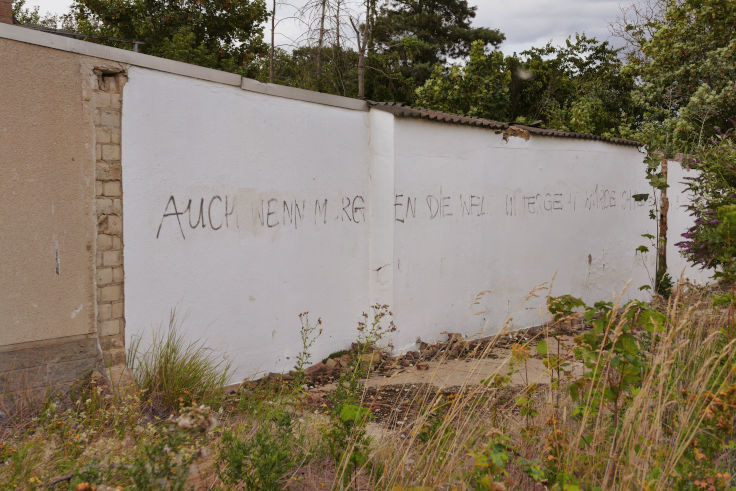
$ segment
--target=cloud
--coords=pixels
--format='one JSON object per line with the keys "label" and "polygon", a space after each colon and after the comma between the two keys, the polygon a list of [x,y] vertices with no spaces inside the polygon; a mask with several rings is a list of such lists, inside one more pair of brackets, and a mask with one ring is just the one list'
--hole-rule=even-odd
{"label": "cloud", "polygon": [[504,52],[522,51],[532,46],[542,46],[551,40],[555,44],[563,42],[568,36],[583,32],[600,40],[608,40],[610,36],[608,27],[619,15],[620,0],[480,0],[469,3],[477,5],[477,12],[473,25],[500,29],[507,37],[501,48]]}

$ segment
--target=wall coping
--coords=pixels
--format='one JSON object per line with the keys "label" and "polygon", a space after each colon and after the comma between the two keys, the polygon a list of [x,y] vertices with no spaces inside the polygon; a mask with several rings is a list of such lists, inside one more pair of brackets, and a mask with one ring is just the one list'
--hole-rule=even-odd
{"label": "wall coping", "polygon": [[121,49],[44,32],[16,25],[0,23],[0,38],[31,44],[82,55],[123,63],[130,65],[237,87],[247,91],[284,98],[361,111],[368,111],[368,104],[362,100],[322,93],[275,84],[262,83],[256,80],[246,78],[236,74]]}

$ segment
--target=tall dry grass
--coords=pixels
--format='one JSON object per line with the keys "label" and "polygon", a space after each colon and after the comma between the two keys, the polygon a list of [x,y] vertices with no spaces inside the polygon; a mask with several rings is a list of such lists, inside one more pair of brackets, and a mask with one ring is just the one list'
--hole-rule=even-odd
{"label": "tall dry grass", "polygon": [[[387,423],[398,431],[384,432],[363,472],[369,474],[377,489],[400,489],[418,486],[430,489],[466,489],[481,486],[470,479],[478,474],[479,461],[472,456],[500,450],[507,452],[508,462],[501,470],[487,468],[494,486],[503,484],[513,489],[567,489],[599,487],[603,489],[679,489],[683,487],[718,489],[733,484],[734,450],[729,450],[729,440],[736,441],[733,426],[736,409],[736,337],[733,307],[714,308],[710,294],[682,284],[668,302],[661,302],[662,324],[654,336],[637,333],[645,364],[640,381],[614,410],[602,399],[606,384],[615,378],[615,357],[612,349],[599,350],[593,370],[602,376],[593,377],[580,402],[573,401],[567,390],[575,377],[569,375],[556,382],[556,370],[550,370],[550,383],[545,386],[469,383],[474,371],[480,370],[481,362],[473,362],[468,378],[450,401],[428,385],[418,391],[412,402],[422,407],[418,417],[408,424],[398,426],[396,418]],[[616,303],[605,328],[605,337],[614,343],[632,320],[626,314],[635,306]],[[560,325],[551,323],[538,335],[519,346],[518,352],[530,351],[541,338],[552,338]],[[482,374],[488,382],[502,380],[512,362],[523,371],[523,361],[507,359],[494,373]],[[514,398],[520,395],[531,398],[536,412],[532,417],[523,416]],[[528,467],[533,464],[545,471],[546,482],[536,482]],[[492,341],[474,355],[479,361],[496,348]],[[558,322],[570,326],[570,318]]]}

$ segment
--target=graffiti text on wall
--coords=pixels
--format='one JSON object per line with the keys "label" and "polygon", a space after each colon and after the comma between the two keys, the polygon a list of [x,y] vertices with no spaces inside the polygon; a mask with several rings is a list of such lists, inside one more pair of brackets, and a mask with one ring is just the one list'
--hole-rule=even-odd
{"label": "graffiti text on wall", "polygon": [[[205,197],[181,198],[172,195],[166,200],[156,233],[157,238],[166,233],[173,233],[185,240],[189,233],[198,230],[216,231],[241,228],[246,223],[254,228],[298,230],[306,226],[317,227],[335,223],[350,224],[365,224],[368,202],[362,194],[348,194],[340,196],[303,198],[264,197],[247,200],[228,194],[214,194]],[[398,192],[393,196],[394,222],[403,223],[418,219],[438,220],[447,219],[459,220],[478,219],[499,214],[506,217],[567,215],[577,213],[605,212],[611,210],[629,211],[648,204],[633,199],[637,192],[632,190],[618,191],[602,185],[597,185],[589,191],[565,191],[557,190],[533,192],[519,191],[502,193],[464,192],[450,192],[440,187],[436,192],[421,195]]]}
{"label": "graffiti text on wall", "polygon": [[269,229],[289,227],[297,230],[305,225],[326,225],[333,222],[360,224],[366,222],[366,200],[361,194],[355,194],[332,198],[321,197],[314,199],[285,199],[273,197],[266,198],[250,203],[239,203],[235,195],[216,195],[194,198],[178,198],[172,195],[166,201],[156,233],[156,239],[169,230],[175,231],[184,240],[191,231],[202,229],[214,231],[240,228],[246,217],[258,227]]}

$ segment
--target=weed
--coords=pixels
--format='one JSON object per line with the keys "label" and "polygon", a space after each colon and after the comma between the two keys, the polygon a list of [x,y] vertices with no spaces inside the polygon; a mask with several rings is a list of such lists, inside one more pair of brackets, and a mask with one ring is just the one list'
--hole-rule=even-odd
{"label": "weed", "polygon": [[139,447],[132,464],[127,468],[130,477],[137,489],[160,489],[176,491],[184,489],[190,466],[197,454],[186,447],[189,442],[188,436],[185,432],[178,429],[175,424],[170,423],[158,428],[152,443],[145,443]]}
{"label": "weed", "polygon": [[470,482],[475,489],[496,491],[506,489],[502,482],[508,474],[506,470],[506,467],[510,457],[513,452],[509,445],[509,437],[502,435],[494,435],[481,451],[470,452],[474,460],[474,466],[468,477]]}
{"label": "weed", "polygon": [[239,438],[235,432],[228,430],[223,433],[218,462],[218,474],[224,483],[231,485],[244,483],[247,489],[274,490],[282,489],[281,481],[291,468],[302,460],[299,450],[298,439],[294,434],[292,415],[281,409],[273,409],[261,422],[254,435],[246,439]]}
{"label": "weed", "polygon": [[300,332],[300,336],[302,347],[301,351],[297,356],[297,360],[294,368],[295,372],[294,380],[294,384],[297,388],[301,388],[306,382],[304,370],[309,365],[311,358],[311,349],[314,344],[322,333],[322,319],[318,318],[316,324],[311,324],[309,318],[309,312],[304,312],[299,314],[300,324],[301,322]]}
{"label": "weed", "polygon": [[143,397],[155,407],[162,407],[167,411],[173,411],[182,407],[200,403],[215,407],[220,404],[223,396],[223,388],[230,374],[230,364],[217,356],[200,342],[187,342],[178,329],[175,314],[172,310],[167,332],[162,335],[154,332],[151,343],[146,351],[140,352],[140,339],[133,342],[128,351],[127,360],[134,374]]}

